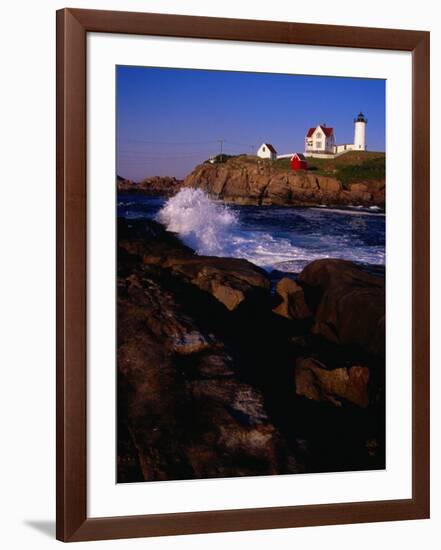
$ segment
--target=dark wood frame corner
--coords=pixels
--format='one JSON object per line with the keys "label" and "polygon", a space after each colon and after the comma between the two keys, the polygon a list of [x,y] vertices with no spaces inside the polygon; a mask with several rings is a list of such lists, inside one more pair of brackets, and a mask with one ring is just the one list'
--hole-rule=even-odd
{"label": "dark wood frame corner", "polygon": [[[57,539],[64,541],[72,541],[245,530],[427,518],[429,514],[429,36],[427,32],[259,21],[73,9],[57,11],[57,507]],[[233,510],[102,518],[87,518],[86,401],[86,154],[86,37],[88,32],[116,33],[344,47],[408,51],[412,53],[413,65],[413,268],[413,402],[412,498],[404,500]]]}

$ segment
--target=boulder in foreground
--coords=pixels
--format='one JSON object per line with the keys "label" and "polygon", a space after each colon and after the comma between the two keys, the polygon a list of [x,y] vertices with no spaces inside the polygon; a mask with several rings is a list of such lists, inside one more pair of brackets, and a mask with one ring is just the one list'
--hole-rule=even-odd
{"label": "boulder in foreground", "polygon": [[313,312],[314,319],[312,332],[334,343],[359,349],[368,354],[384,357],[385,351],[385,279],[364,272],[352,262],[334,259],[315,260],[306,266],[299,276],[298,280],[305,293],[306,301]]}
{"label": "boulder in foreground", "polygon": [[342,401],[347,401],[364,408],[369,405],[369,395],[368,391],[369,375],[369,369],[361,366],[344,367],[332,369],[328,369],[324,364],[317,360],[312,358],[301,358],[297,360],[295,373],[296,391],[297,395],[302,396],[315,401],[322,401],[331,403],[337,406],[342,406]]}
{"label": "boulder in foreground", "polygon": [[119,245],[122,251],[141,258],[143,265],[155,265],[184,278],[189,282],[202,290],[211,294],[230,311],[249,301],[253,301],[269,293],[270,281],[265,271],[244,259],[207,256],[197,256],[192,249],[186,246],[157,222],[144,220],[136,223],[132,222],[129,229],[126,223],[121,222],[118,231]]}
{"label": "boulder in foreground", "polygon": [[283,277],[277,284],[276,289],[276,293],[282,301],[282,302],[273,309],[273,312],[289,319],[298,320],[304,320],[311,317],[311,312],[305,301],[303,289],[293,280],[287,277]]}
{"label": "boulder in foreground", "polygon": [[265,272],[246,260],[231,258],[224,258],[198,256],[191,258],[174,260],[170,260],[163,265],[187,278],[193,284],[205,291],[210,293],[230,311],[234,310],[247,300],[252,301],[269,292],[270,282]]}

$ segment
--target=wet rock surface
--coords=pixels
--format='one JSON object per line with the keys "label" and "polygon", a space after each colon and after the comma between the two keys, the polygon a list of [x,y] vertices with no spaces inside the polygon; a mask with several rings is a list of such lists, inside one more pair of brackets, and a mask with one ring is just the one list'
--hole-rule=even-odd
{"label": "wet rock surface", "polygon": [[[314,262],[306,267],[295,282],[292,277],[281,278],[273,292],[267,273],[245,260],[198,256],[158,223],[151,221],[118,219],[118,303],[117,322],[118,344],[118,482],[223,477],[384,468],[384,360],[380,337],[381,315],[381,278],[368,276],[351,263],[336,264],[329,260]],[[359,309],[349,324],[357,322],[361,332],[351,331],[344,318],[356,305]],[[369,300],[376,303],[367,308],[363,292],[368,292]]]}

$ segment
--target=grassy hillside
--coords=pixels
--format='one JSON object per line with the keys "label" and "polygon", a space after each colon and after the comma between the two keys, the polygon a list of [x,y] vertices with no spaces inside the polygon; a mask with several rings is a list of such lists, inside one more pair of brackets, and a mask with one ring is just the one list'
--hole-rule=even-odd
{"label": "grassy hillside", "polygon": [[[334,159],[309,158],[307,159],[309,170],[319,175],[336,177],[344,186],[351,183],[374,180],[385,180],[385,153],[365,151],[361,152],[354,151],[350,151]],[[282,170],[286,170],[290,168],[290,161],[287,157],[274,162],[274,166]]]}

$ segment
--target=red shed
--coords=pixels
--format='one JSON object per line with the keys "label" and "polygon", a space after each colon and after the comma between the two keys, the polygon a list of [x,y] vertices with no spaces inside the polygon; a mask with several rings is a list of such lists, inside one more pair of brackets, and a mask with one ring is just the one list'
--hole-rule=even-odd
{"label": "red shed", "polygon": [[308,167],[308,165],[304,155],[301,153],[294,153],[292,157],[291,158],[291,169],[294,170],[306,170]]}

